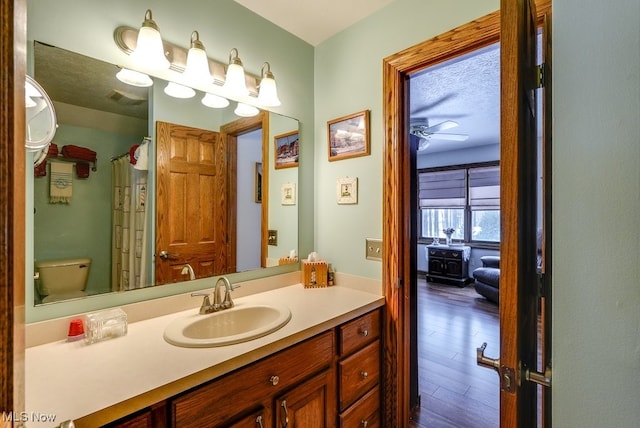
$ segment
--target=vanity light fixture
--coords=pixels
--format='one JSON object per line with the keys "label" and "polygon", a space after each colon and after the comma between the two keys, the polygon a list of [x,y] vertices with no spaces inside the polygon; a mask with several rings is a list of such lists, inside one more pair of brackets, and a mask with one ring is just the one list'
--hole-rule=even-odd
{"label": "vanity light fixture", "polygon": [[213,108],[226,108],[229,104],[229,100],[223,97],[210,93],[206,93],[202,100],[201,99],[202,104],[208,107]]}
{"label": "vanity light fixture", "polygon": [[149,87],[153,85],[153,80],[146,74],[125,68],[123,68],[116,74],[116,78],[122,82],[133,86],[140,87]]}
{"label": "vanity light fixture", "polygon": [[276,84],[274,76],[270,69],[270,64],[266,61],[262,67],[261,74],[262,78],[259,85],[258,99],[258,103],[267,107],[281,106],[281,103],[278,97]]}
{"label": "vanity light fixture", "polygon": [[191,35],[190,48],[187,55],[186,66],[183,74],[187,81],[197,84],[209,84],[213,82],[213,79],[210,72],[208,58],[203,44],[199,38],[199,34],[197,31],[193,31]]}
{"label": "vanity light fixture", "polygon": [[191,98],[195,96],[195,90],[187,86],[182,85],[174,82],[168,82],[167,86],[164,89],[164,93],[174,98],[178,98],[185,99]]}
{"label": "vanity light fixture", "polygon": [[224,91],[233,97],[243,97],[248,95],[248,90],[247,88],[243,65],[238,55],[238,50],[234,48],[230,51],[229,58],[229,64],[227,68],[225,80],[223,87]]}
{"label": "vanity light fixture", "polygon": [[159,70],[169,68],[170,64],[165,55],[163,43],[157,24],[153,21],[151,9],[147,9],[144,20],[138,34],[136,47],[131,55],[132,59],[137,63],[146,68]]}
{"label": "vanity light fixture", "polygon": [[234,111],[235,114],[241,117],[251,117],[255,116],[259,114],[259,110],[255,107],[244,103],[238,102],[236,109]]}

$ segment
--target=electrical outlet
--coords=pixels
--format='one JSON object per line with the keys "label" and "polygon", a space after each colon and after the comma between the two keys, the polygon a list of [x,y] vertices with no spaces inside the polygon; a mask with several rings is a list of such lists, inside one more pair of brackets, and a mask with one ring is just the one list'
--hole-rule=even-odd
{"label": "electrical outlet", "polygon": [[378,239],[366,238],[366,259],[373,260],[382,260],[382,240]]}

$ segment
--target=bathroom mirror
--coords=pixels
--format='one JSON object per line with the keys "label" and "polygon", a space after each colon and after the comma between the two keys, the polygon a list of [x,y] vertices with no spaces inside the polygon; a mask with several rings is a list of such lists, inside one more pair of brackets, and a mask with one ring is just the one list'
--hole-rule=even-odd
{"label": "bathroom mirror", "polygon": [[[87,258],[91,260],[85,293],[89,296],[150,286],[154,285],[155,271],[155,218],[162,213],[156,212],[156,185],[155,164],[156,144],[155,127],[157,122],[167,122],[189,127],[214,131],[239,119],[233,112],[234,103],[224,109],[211,109],[201,104],[202,92],[189,100],[171,98],[162,92],[167,83],[157,78],[151,88],[138,88],[121,83],[114,77],[119,68],[114,65],[43,43],[35,42],[33,48],[33,66],[35,77],[51,97],[57,112],[58,129],[53,143],[57,145],[60,156],[48,159],[45,175],[33,177],[34,220],[34,261]],[[236,170],[236,203],[230,210],[236,222],[237,272],[246,271],[276,269],[280,259],[298,248],[297,207],[281,202],[281,188],[298,181],[297,168],[275,169],[275,135],[299,131],[297,120],[267,111],[269,125],[268,134],[264,139],[261,129],[237,135]],[[140,270],[144,278],[141,284],[115,288],[113,278],[120,274],[112,264],[114,243],[120,239],[114,229],[114,189],[113,162],[124,157],[129,163],[146,136],[152,137],[148,148],[148,174],[143,196],[138,196],[147,209],[144,219],[146,244],[135,238],[130,242],[147,258]],[[67,164],[66,169],[72,180],[72,193],[69,204],[51,203],[53,188],[50,168],[53,163]],[[81,174],[76,165],[80,162],[60,153],[64,146],[75,146],[95,152],[98,160]],[[267,235],[263,228],[278,231],[277,245],[268,245],[266,256],[260,257],[261,235]],[[268,200],[263,201],[256,198],[259,183],[261,195],[268,195]],[[42,303],[42,295],[35,291],[34,300],[36,304]],[[261,182],[257,181],[256,163],[262,164],[260,171]],[[268,207],[264,222],[260,204]],[[267,149],[263,155],[263,141],[267,141]],[[183,280],[190,280],[187,270]],[[268,189],[262,189],[262,183],[269,185]]]}

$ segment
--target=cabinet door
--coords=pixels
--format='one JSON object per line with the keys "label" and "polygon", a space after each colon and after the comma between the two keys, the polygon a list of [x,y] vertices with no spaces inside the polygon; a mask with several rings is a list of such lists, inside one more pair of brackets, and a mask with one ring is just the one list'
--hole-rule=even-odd
{"label": "cabinet door", "polygon": [[276,427],[287,428],[310,428],[334,427],[336,423],[335,378],[334,369],[329,369],[301,384],[279,397],[275,403]]}
{"label": "cabinet door", "polygon": [[444,266],[443,259],[430,256],[429,259],[428,269],[428,273],[432,275],[443,275],[444,273]]}
{"label": "cabinet door", "polygon": [[454,277],[458,278],[461,277],[462,273],[462,266],[463,262],[460,260],[454,260],[448,259],[446,262],[446,270],[448,275]]}

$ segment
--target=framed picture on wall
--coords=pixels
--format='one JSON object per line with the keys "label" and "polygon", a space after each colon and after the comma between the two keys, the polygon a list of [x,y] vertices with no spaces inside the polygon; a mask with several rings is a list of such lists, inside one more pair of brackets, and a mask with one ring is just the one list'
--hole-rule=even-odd
{"label": "framed picture on wall", "polygon": [[332,161],[368,155],[370,154],[369,117],[369,111],[365,110],[360,112],[329,121],[328,122],[328,160]]}
{"label": "framed picture on wall", "polygon": [[337,181],[337,204],[357,204],[358,200],[358,181],[357,177],[346,177],[344,178],[339,178]]}
{"label": "framed picture on wall", "polygon": [[275,169],[278,169],[298,166],[298,158],[299,138],[298,131],[295,131],[274,136],[275,148]]}
{"label": "framed picture on wall", "polygon": [[281,190],[281,205],[296,205],[296,197],[295,184],[291,183],[287,183],[282,185]]}

